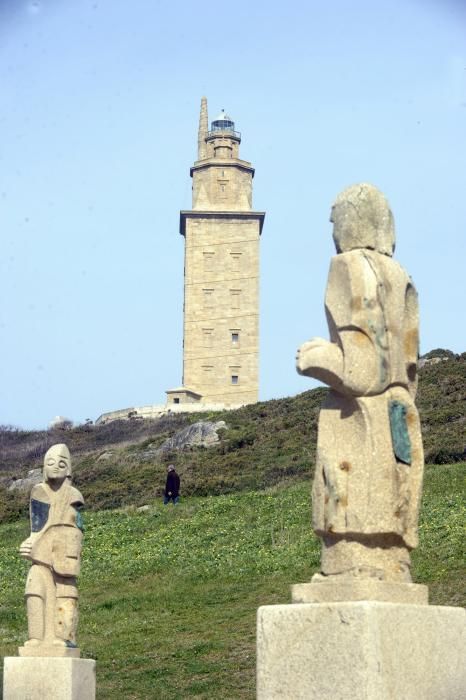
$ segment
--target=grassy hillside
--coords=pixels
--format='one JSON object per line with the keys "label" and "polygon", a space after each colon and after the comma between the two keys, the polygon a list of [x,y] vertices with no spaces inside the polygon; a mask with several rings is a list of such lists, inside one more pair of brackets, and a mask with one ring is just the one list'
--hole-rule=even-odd
{"label": "grassy hillside", "polygon": [[426,365],[421,369],[419,377],[418,404],[420,413],[426,459],[427,463],[448,463],[466,458],[466,352],[440,362]]}
{"label": "grassy hillside", "polygon": [[[319,562],[319,545],[309,528],[309,483],[297,482],[266,489],[212,497],[185,497],[177,508],[160,506],[160,501],[150,501],[150,509],[144,513],[131,509],[86,513],[83,572],[80,580],[81,600],[80,644],[83,655],[97,659],[98,700],[114,698],[136,699],[221,698],[255,698],[255,616],[258,605],[289,602],[289,585],[310,579]],[[432,603],[460,605],[466,602],[464,567],[464,464],[427,467],[420,530],[421,545],[414,556],[414,580],[429,584]],[[22,596],[27,565],[17,555],[18,544],[28,533],[26,519],[0,526],[0,654],[14,655],[26,632],[25,610]]]}
{"label": "grassy hillside", "polygon": [[[66,441],[71,450],[74,463],[74,481],[85,495],[88,508],[97,509],[121,507],[127,505],[142,505],[162,492],[167,464],[173,461],[182,476],[182,495],[217,495],[249,490],[259,490],[282,482],[306,480],[312,476],[316,442],[318,411],[327,390],[321,387],[293,397],[254,404],[235,411],[211,414],[173,415],[157,420],[135,421],[120,421],[102,426],[85,425],[69,430],[55,430],[32,432],[5,429],[0,431],[0,522],[10,521],[25,513],[28,494],[5,491],[12,475],[23,477],[32,467],[39,467],[46,449],[53,443]],[[465,458],[466,438],[466,354],[456,356],[451,353],[445,361],[427,364],[420,371],[418,398],[427,463],[451,463]],[[221,443],[209,448],[193,448],[156,455],[155,451],[166,439],[185,426],[197,420],[225,420],[227,428],[221,431]]]}

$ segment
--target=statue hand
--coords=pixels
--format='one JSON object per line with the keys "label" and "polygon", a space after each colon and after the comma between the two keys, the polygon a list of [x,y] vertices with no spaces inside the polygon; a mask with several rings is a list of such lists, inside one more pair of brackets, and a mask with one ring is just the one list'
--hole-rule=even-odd
{"label": "statue hand", "polygon": [[324,347],[330,345],[329,342],[321,338],[314,338],[304,343],[298,348],[296,356],[296,369],[299,374],[305,374],[309,367],[309,366],[314,364],[311,358],[312,354],[317,350],[321,350]]}
{"label": "statue hand", "polygon": [[296,367],[299,374],[314,378],[324,383],[338,391],[343,391],[343,380],[344,364],[342,351],[337,344],[320,338],[315,338],[301,345],[298,351],[296,359]]}
{"label": "statue hand", "polygon": [[31,558],[32,544],[33,544],[32,539],[33,538],[29,537],[20,545],[19,552],[20,556],[24,558],[29,559]]}

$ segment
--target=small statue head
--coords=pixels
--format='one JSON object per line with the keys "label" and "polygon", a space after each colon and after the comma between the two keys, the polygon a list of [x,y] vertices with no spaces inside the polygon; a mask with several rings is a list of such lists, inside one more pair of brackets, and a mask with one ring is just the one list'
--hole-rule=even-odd
{"label": "small statue head", "polygon": [[43,473],[44,481],[47,482],[51,481],[58,482],[62,481],[66,478],[71,479],[71,457],[68,447],[64,444],[55,444],[46,452],[43,465]]}
{"label": "small statue head", "polygon": [[333,237],[338,254],[357,249],[371,249],[391,257],[395,248],[395,236],[393,216],[388,203],[383,194],[374,186],[365,183],[350,186],[338,195],[332,207],[330,221],[334,224]]}

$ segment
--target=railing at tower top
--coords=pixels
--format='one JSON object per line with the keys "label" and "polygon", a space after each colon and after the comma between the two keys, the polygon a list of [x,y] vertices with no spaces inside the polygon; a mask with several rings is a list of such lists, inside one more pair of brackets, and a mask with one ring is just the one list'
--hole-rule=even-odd
{"label": "railing at tower top", "polygon": [[213,130],[212,130],[207,133],[207,138],[218,137],[223,135],[228,136],[232,136],[241,140],[241,132],[235,131],[231,129],[227,128],[218,128]]}

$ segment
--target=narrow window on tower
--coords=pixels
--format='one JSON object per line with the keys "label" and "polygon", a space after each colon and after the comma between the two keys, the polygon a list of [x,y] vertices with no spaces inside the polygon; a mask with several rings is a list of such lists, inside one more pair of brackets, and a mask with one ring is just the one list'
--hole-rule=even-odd
{"label": "narrow window on tower", "polygon": [[240,289],[230,289],[230,304],[232,309],[239,309],[241,304],[241,296],[242,290]]}
{"label": "narrow window on tower", "polygon": [[231,251],[230,254],[230,262],[231,268],[233,271],[237,271],[240,269],[241,265],[241,259],[242,253],[238,251]]}
{"label": "narrow window on tower", "polygon": [[204,271],[212,271],[214,266],[214,257],[215,253],[210,251],[204,251],[203,254],[203,263]]}
{"label": "narrow window on tower", "polygon": [[231,384],[235,385],[239,384],[240,378],[240,366],[230,366],[230,370]]}
{"label": "narrow window on tower", "polygon": [[232,346],[237,347],[239,346],[240,335],[238,330],[232,330],[231,333],[231,340]]}
{"label": "narrow window on tower", "polygon": [[[218,180],[220,194],[224,194],[225,196],[228,191],[228,186],[229,180],[224,178],[222,175],[222,179]],[[222,173],[224,172],[223,170]]]}
{"label": "narrow window on tower", "polygon": [[201,291],[203,291],[203,306],[205,309],[210,308],[212,308],[214,300],[214,289],[210,288],[205,288]]}
{"label": "narrow window on tower", "polygon": [[202,343],[203,347],[208,347],[208,348],[212,347],[213,339],[213,329],[211,328],[203,328],[202,331]]}

